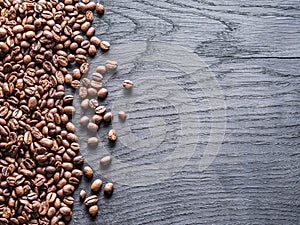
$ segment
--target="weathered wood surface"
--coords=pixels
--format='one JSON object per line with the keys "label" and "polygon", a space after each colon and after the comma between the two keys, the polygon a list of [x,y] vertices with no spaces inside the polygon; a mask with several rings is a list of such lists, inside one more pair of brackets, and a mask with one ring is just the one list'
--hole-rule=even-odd
{"label": "weathered wood surface", "polygon": [[[136,79],[150,77],[153,71],[163,78],[171,78],[183,84],[187,80],[186,91],[192,96],[200,123],[199,136],[192,144],[197,144],[193,155],[181,170],[167,179],[156,184],[135,187],[119,184],[117,177],[114,181],[116,185],[114,195],[109,199],[105,199],[100,193],[100,214],[93,220],[88,216],[83,205],[78,200],[74,207],[74,216],[71,224],[162,224],[300,224],[300,147],[299,137],[300,125],[300,78],[300,0],[275,1],[271,0],[240,1],[232,0],[134,0],[105,0],[106,12],[104,16],[96,19],[97,33],[102,39],[111,41],[112,49],[106,56],[126,55],[131,50],[119,52],[118,48],[121,44],[144,40],[162,41],[185,47],[199,56],[210,67],[223,91],[226,105],[227,125],[224,141],[216,158],[206,170],[199,172],[199,165],[210,129],[210,111],[201,90],[195,89],[183,73],[176,69],[149,64],[137,64],[134,71],[123,69],[105,84],[112,90],[106,103],[111,107],[110,103],[125,96],[118,91],[122,78]],[[118,143],[110,149],[113,156],[132,165],[152,163],[171,154],[178,137],[178,116],[172,107],[158,108],[155,102],[141,100],[135,107],[130,118],[131,130],[141,138],[147,138],[151,133],[148,128],[159,124],[149,122],[161,116],[167,129],[164,142],[154,149],[133,150]],[[93,61],[93,68],[106,58],[98,55]],[[88,188],[89,182],[84,180],[77,191]],[[94,154],[97,160],[102,153],[98,149]],[[106,145],[105,132],[99,134]]]}

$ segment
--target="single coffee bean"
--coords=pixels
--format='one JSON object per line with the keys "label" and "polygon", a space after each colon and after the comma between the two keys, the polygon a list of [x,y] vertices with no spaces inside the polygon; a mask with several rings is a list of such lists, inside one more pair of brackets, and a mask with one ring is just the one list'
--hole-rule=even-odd
{"label": "single coffee bean", "polygon": [[95,56],[97,52],[97,50],[95,46],[96,45],[92,45],[92,43],[88,49],[88,54],[91,56]]}
{"label": "single coffee bean", "polygon": [[118,114],[118,115],[121,120],[125,120],[127,116],[125,112],[124,111],[120,111]]}
{"label": "single coffee bean", "polygon": [[88,110],[89,105],[89,101],[91,100],[87,99],[84,99],[81,103],[81,107],[86,110],[87,108]]}
{"label": "single coffee bean", "polygon": [[115,129],[114,131],[113,129],[109,131],[108,135],[108,139],[111,141],[116,141],[117,137],[117,133]]}
{"label": "single coffee bean", "polygon": [[71,114],[75,113],[76,110],[74,106],[66,106],[64,107],[64,111],[67,115],[71,115]]}
{"label": "single coffee bean", "polygon": [[95,113],[99,115],[101,115],[105,113],[106,111],[106,107],[104,106],[99,106],[95,108]]}
{"label": "single coffee bean", "polygon": [[69,121],[66,125],[66,128],[68,132],[74,133],[76,130],[76,128],[74,124],[70,122]]}
{"label": "single coffee bean", "polygon": [[98,107],[99,105],[98,100],[96,99],[90,99],[89,102],[89,107],[92,109],[94,109]]}
{"label": "single coffee bean", "polygon": [[79,80],[80,79],[82,75],[80,70],[78,69],[74,69],[72,73],[74,79]]}
{"label": "single coffee bean", "polygon": [[84,200],[86,197],[86,191],[85,190],[81,190],[80,192],[80,196],[79,194],[81,200]]}
{"label": "single coffee bean", "polygon": [[111,163],[112,159],[112,157],[110,156],[106,156],[102,158],[101,157],[100,164],[104,166],[105,166]]}
{"label": "single coffee bean", "polygon": [[83,127],[87,126],[88,122],[89,124],[89,117],[85,116],[83,116],[80,120],[79,122],[81,126],[85,126]]}
{"label": "single coffee bean", "polygon": [[105,88],[101,88],[98,92],[98,96],[101,100],[102,99],[106,98],[108,94],[108,90]]}
{"label": "single coffee bean", "polygon": [[80,67],[80,72],[83,74],[87,73],[89,71],[89,67],[90,67],[88,63],[83,63]]}
{"label": "single coffee bean", "polygon": [[96,216],[98,213],[99,208],[98,207],[97,205],[92,205],[94,206],[89,207],[88,212],[92,217]]}
{"label": "single coffee bean", "polygon": [[[99,66],[96,68],[96,72],[104,75],[106,72],[106,67],[104,66]],[[101,78],[100,82],[102,80]]]}
{"label": "single coffee bean", "polygon": [[112,70],[113,71],[117,69],[118,67],[118,63],[114,61],[108,60],[107,62],[106,60],[105,66],[107,70]]}
{"label": "single coffee bean", "polygon": [[133,82],[129,80],[125,80],[124,82],[123,80],[122,86],[127,89],[131,89],[133,86]]}
{"label": "single coffee bean", "polygon": [[113,118],[113,114],[110,112],[109,112],[105,113],[105,115],[103,116],[103,120],[106,122],[110,122]]}
{"label": "single coffee bean", "polygon": [[92,137],[88,139],[88,145],[92,147],[96,147],[98,144],[98,138],[96,137]]}
{"label": "single coffee bean", "polygon": [[94,36],[90,38],[90,43],[94,45],[95,47],[99,47],[101,43],[101,40],[98,38]]}
{"label": "single coffee bean", "polygon": [[92,80],[94,80],[100,82],[102,81],[103,77],[104,76],[100,75],[104,73],[95,72],[93,73],[92,74]]}
{"label": "single coffee bean", "polygon": [[101,50],[106,51],[108,51],[110,48],[110,43],[106,41],[102,41],[100,45]]}
{"label": "single coffee bean", "polygon": [[87,127],[88,131],[96,133],[97,132],[99,128],[97,124],[93,123],[88,123]]}
{"label": "single coffee bean", "polygon": [[97,115],[95,115],[92,117],[92,121],[99,126],[103,119],[103,117],[99,115],[95,114]]}
{"label": "single coffee bean", "polygon": [[86,159],[82,156],[78,156],[74,157],[73,161],[74,165],[79,166],[83,165],[83,164],[85,160]]}
{"label": "single coffee bean", "polygon": [[105,184],[105,185],[103,189],[104,190],[104,194],[108,196],[112,195],[114,188],[114,184],[112,183],[109,183]]}
{"label": "single coffee bean", "polygon": [[99,15],[103,15],[105,10],[104,6],[102,4],[98,3],[96,3],[96,11]]}
{"label": "single coffee bean", "polygon": [[83,78],[82,81],[83,86],[87,88],[90,86],[91,81],[87,78]]}
{"label": "single coffee bean", "polygon": [[88,95],[91,97],[96,97],[97,95],[97,90],[94,88],[88,88],[87,92],[88,90]]}
{"label": "single coffee bean", "polygon": [[93,171],[91,167],[87,166],[85,166],[83,171],[84,175],[88,178],[92,178],[93,176]]}
{"label": "single coffee bean", "polygon": [[69,195],[73,193],[75,189],[73,185],[68,184],[63,187],[63,191],[65,195]]}
{"label": "single coffee bean", "polygon": [[89,207],[90,206],[96,205],[98,202],[98,197],[96,195],[92,195],[88,197],[87,197],[84,202],[85,205]]}
{"label": "single coffee bean", "polygon": [[103,85],[101,84],[103,83],[93,80],[91,82],[91,87],[97,89],[95,90],[100,90],[98,89],[102,88]]}
{"label": "single coffee bean", "polygon": [[91,189],[93,192],[97,192],[101,189],[102,183],[103,183],[101,179],[96,179],[91,185]]}
{"label": "single coffee bean", "polygon": [[80,81],[78,80],[73,80],[71,83],[71,87],[74,89],[78,89],[80,86]]}

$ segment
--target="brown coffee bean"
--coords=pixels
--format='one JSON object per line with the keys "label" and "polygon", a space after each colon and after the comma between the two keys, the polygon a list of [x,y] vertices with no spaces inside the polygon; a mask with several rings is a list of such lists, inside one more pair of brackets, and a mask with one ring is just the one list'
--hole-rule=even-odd
{"label": "brown coffee bean", "polygon": [[28,101],[28,108],[31,110],[35,110],[37,106],[37,99],[34,97],[30,97]]}
{"label": "brown coffee bean", "polygon": [[92,195],[88,197],[87,197],[84,202],[85,205],[89,207],[90,206],[96,205],[98,202],[98,197],[96,195]]}
{"label": "brown coffee bean", "polygon": [[92,80],[100,82],[102,81],[103,77],[100,73],[96,72],[92,73]]}
{"label": "brown coffee bean", "polygon": [[80,120],[79,122],[81,126],[85,126],[83,127],[87,126],[88,122],[89,124],[89,117],[85,116],[83,116]]}
{"label": "brown coffee bean", "polygon": [[83,156],[77,156],[75,157],[74,157],[73,161],[74,165],[79,166],[80,166],[84,163],[85,159]]}
{"label": "brown coffee bean", "polygon": [[63,187],[63,191],[65,195],[69,195],[73,193],[75,189],[73,185],[68,184]]}
{"label": "brown coffee bean", "polygon": [[104,166],[105,166],[110,164],[112,160],[112,157],[110,156],[106,156],[102,158],[101,157],[100,164]]}
{"label": "brown coffee bean", "polygon": [[66,106],[64,107],[64,111],[67,115],[71,115],[71,114],[75,113],[76,110],[74,106]]}
{"label": "brown coffee bean", "polygon": [[125,120],[127,116],[125,112],[124,111],[120,111],[118,114],[118,115],[121,120]]}
{"label": "brown coffee bean", "polygon": [[123,80],[122,86],[127,89],[131,89],[133,86],[133,82],[129,80],[125,80],[124,82]]}
{"label": "brown coffee bean", "polygon": [[89,108],[89,101],[91,100],[87,99],[84,99],[81,103],[81,107],[86,110],[87,109]]}
{"label": "brown coffee bean", "polygon": [[117,137],[117,133],[115,129],[114,131],[113,129],[109,131],[108,135],[108,139],[111,141],[116,141]]}
{"label": "brown coffee bean", "polygon": [[93,123],[88,123],[87,127],[88,131],[96,133],[97,132],[99,128],[97,124]]}
{"label": "brown coffee bean", "polygon": [[[99,66],[96,68],[96,72],[104,75],[106,72],[106,67],[104,66]],[[103,77],[102,77],[100,81],[101,81]]]}
{"label": "brown coffee bean", "polygon": [[96,137],[90,137],[92,138],[88,138],[88,145],[92,147],[96,147],[98,144],[98,138]]}
{"label": "brown coffee bean", "polygon": [[109,196],[112,195],[114,188],[114,184],[112,183],[109,183],[105,184],[105,185],[103,189],[105,194],[105,195]]}
{"label": "brown coffee bean", "polygon": [[74,124],[70,122],[69,121],[66,125],[66,128],[68,132],[74,133],[76,130],[76,128]]}
{"label": "brown coffee bean", "polygon": [[87,92],[88,90],[88,95],[91,97],[96,97],[97,95],[97,90],[94,88],[88,88]]}
{"label": "brown coffee bean", "polygon": [[79,96],[84,99],[85,98],[86,98],[88,94],[87,89],[86,87],[80,87],[79,90]]}
{"label": "brown coffee bean", "polygon": [[101,50],[106,51],[108,51],[110,48],[110,43],[106,41],[102,41],[100,45]]}
{"label": "brown coffee bean", "polygon": [[108,90],[105,88],[101,88],[98,92],[98,96],[101,100],[102,99],[106,98],[108,94]]}
{"label": "brown coffee bean", "polygon": [[80,69],[74,69],[72,72],[73,78],[77,80],[81,80],[80,79],[82,75]]}
{"label": "brown coffee bean", "polygon": [[96,46],[91,44],[88,49],[88,54],[91,56],[95,56],[97,52]]}
{"label": "brown coffee bean", "polygon": [[80,86],[80,81],[78,80],[73,80],[71,83],[71,87],[74,89],[78,89]]}
{"label": "brown coffee bean", "polygon": [[96,99],[90,99],[89,103],[89,107],[92,109],[94,109],[98,107],[99,105],[98,100]]}
{"label": "brown coffee bean", "polygon": [[86,191],[85,190],[81,190],[80,192],[80,196],[79,194],[81,200],[84,200],[86,197]]}
{"label": "brown coffee bean", "polygon": [[90,86],[91,81],[87,78],[83,78],[82,81],[83,86],[87,88]]}
{"label": "brown coffee bean", "polygon": [[80,67],[80,72],[83,74],[87,73],[89,71],[89,67],[90,67],[88,63],[83,63]]}
{"label": "brown coffee bean", "polygon": [[92,121],[99,126],[103,119],[102,116],[98,115],[94,115],[92,118]]}
{"label": "brown coffee bean", "polygon": [[113,114],[110,112],[109,112],[105,113],[105,115],[103,116],[103,120],[106,122],[110,122],[113,118]]}
{"label": "brown coffee bean", "polygon": [[93,192],[97,192],[101,189],[102,183],[103,183],[101,179],[96,179],[91,185],[91,189]]}
{"label": "brown coffee bean", "polygon": [[96,216],[98,213],[99,207],[96,205],[92,205],[94,206],[89,207],[88,212],[92,217]]}
{"label": "brown coffee bean", "polygon": [[96,3],[96,12],[101,15],[103,15],[105,10],[104,6],[102,4],[98,3]]}
{"label": "brown coffee bean", "polygon": [[93,171],[91,167],[87,166],[85,166],[83,171],[84,175],[88,178],[92,178],[93,176]]}
{"label": "brown coffee bean", "polygon": [[66,84],[72,85],[71,84],[73,80],[73,77],[69,74],[66,74],[64,79]]}
{"label": "brown coffee bean", "polygon": [[106,107],[104,106],[99,106],[95,108],[95,113],[99,115],[101,115],[105,113],[106,111]]}
{"label": "brown coffee bean", "polygon": [[99,47],[101,43],[101,40],[98,38],[94,36],[90,38],[90,43],[94,45],[95,47]]}
{"label": "brown coffee bean", "polygon": [[118,67],[118,63],[115,61],[107,60],[105,64],[106,69],[108,70],[112,70],[113,71],[117,69]]}

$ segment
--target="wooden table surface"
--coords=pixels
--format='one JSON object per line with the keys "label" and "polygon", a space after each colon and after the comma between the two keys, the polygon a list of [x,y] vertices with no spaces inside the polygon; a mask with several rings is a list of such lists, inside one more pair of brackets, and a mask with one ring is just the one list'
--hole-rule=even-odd
{"label": "wooden table surface", "polygon": [[[96,224],[160,224],[300,224],[300,137],[300,104],[300,0],[257,0],[253,1],[239,0],[109,0],[103,0],[107,10],[102,18],[96,18],[96,33],[101,39],[110,41],[113,45],[110,51],[91,60],[91,71],[107,59],[118,60],[120,67],[117,73],[107,77],[104,83],[110,90],[109,96],[104,103],[114,114],[122,106],[126,108],[129,116],[126,124],[119,125],[116,116],[112,125],[101,128],[99,134],[101,142],[96,150],[88,150],[83,143],[83,154],[87,155],[87,162],[96,168],[94,178],[99,177],[106,181],[111,179],[115,184],[115,190],[112,198],[104,198],[101,191],[99,200],[100,211],[97,217],[92,219],[88,216],[85,207],[78,199],[78,194],[81,189],[89,190],[89,182],[84,179],[74,195],[76,199],[72,223],[89,225]],[[191,62],[198,57],[200,66],[206,65],[224,98],[222,105],[211,105],[207,96],[211,94],[205,83],[199,86],[186,71],[198,65],[188,65],[190,56]],[[139,51],[146,52],[144,43],[152,43],[152,46],[166,46],[159,56],[170,53],[165,60],[156,56],[156,62],[143,62],[143,54],[138,58],[131,57]],[[170,163],[163,169],[172,171],[168,175],[150,170],[172,155],[175,149],[187,159],[182,167],[177,157],[172,164],[179,169],[174,172]],[[114,158],[110,167],[122,172],[107,176],[97,165],[101,157],[109,152]],[[114,146],[109,144],[104,136],[110,127],[117,127],[120,131],[120,138]],[[130,79],[138,83],[132,93],[125,93],[120,84],[125,79]],[[215,132],[222,132],[217,141],[221,145],[210,152],[206,145],[212,142],[209,138]],[[211,154],[213,159],[206,168],[201,168],[201,161],[206,154]],[[171,56],[178,61],[182,57],[182,65],[173,66]],[[178,110],[178,105],[185,102],[187,107],[184,112]],[[190,129],[184,125],[193,127],[191,134],[183,133],[182,129]],[[80,130],[80,140],[86,140],[86,133]],[[212,116],[214,112],[222,112],[224,117]],[[116,162],[126,165],[124,170],[118,168]],[[140,171],[143,165],[149,166],[147,170]],[[126,105],[126,99],[130,99],[130,106]],[[178,143],[183,136],[183,141],[178,148]],[[203,73],[199,73],[198,78],[204,77]],[[166,96],[163,87],[170,94]],[[179,91],[187,92],[187,97]],[[222,130],[223,124],[227,128]]]}

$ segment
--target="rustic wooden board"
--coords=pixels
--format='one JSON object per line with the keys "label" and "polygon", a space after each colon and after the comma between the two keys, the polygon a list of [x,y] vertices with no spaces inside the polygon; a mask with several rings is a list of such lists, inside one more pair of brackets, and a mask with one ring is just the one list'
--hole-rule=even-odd
{"label": "rustic wooden board", "polygon": [[[300,117],[299,109],[300,87],[300,0],[277,1],[265,0],[248,1],[242,0],[161,0],[157,1],[145,0],[117,0],[105,1],[106,11],[105,16],[96,19],[97,34],[104,40],[112,41],[111,51],[92,60],[92,70],[108,58],[133,60],[127,66],[123,65],[117,74],[111,76],[104,82],[111,92],[104,104],[113,109],[112,102],[128,97],[121,89],[120,84],[125,77],[134,80],[153,77],[153,72],[160,77],[177,81],[191,97],[197,111],[192,111],[190,119],[202,125],[198,131],[199,139],[191,139],[190,143],[196,146],[195,151],[184,167],[167,179],[155,184],[134,186],[118,183],[119,177],[112,179],[116,186],[113,196],[109,199],[100,194],[100,214],[93,220],[87,214],[84,206],[78,200],[78,192],[82,189],[89,189],[89,182],[84,180],[75,194],[76,200],[72,224],[230,224],[300,224],[300,201],[299,197],[300,159],[299,139]],[[204,93],[195,87],[190,78],[181,70],[164,62],[160,64],[142,63],[130,57],[136,49],[119,48],[124,44],[139,43],[146,40],[164,42],[183,47],[195,53],[207,64],[217,80],[224,94],[226,109],[226,129],[224,141],[213,163],[203,171],[199,171],[199,162],[201,161],[211,128],[211,113],[215,109],[208,106]],[[139,149],[133,149],[118,141],[115,146],[108,146],[105,134],[109,127],[102,127],[99,136],[102,140],[99,148],[89,153],[88,162],[93,164],[104,154],[103,149],[109,149],[110,153],[119,160],[129,164],[129,170],[137,166],[154,163],[168,157],[172,152],[180,135],[178,124],[180,116],[172,106],[168,106],[167,98],[160,101],[141,98],[132,109],[128,125],[139,139],[146,140],[153,135],[156,141],[163,136],[162,143],[154,149],[144,145]],[[150,130],[161,126],[164,136],[153,134]],[[101,176],[104,180],[111,179],[103,175],[100,169],[96,168],[96,176]],[[82,140],[86,139],[86,134],[81,130],[80,136]],[[170,92],[175,91],[175,87],[166,85]],[[147,90],[147,84],[143,84],[138,88]]]}

